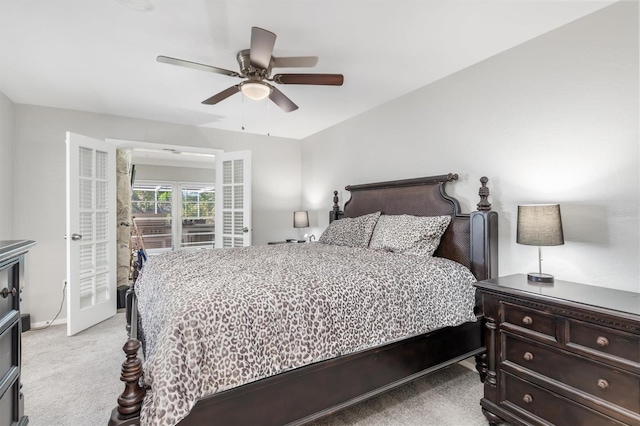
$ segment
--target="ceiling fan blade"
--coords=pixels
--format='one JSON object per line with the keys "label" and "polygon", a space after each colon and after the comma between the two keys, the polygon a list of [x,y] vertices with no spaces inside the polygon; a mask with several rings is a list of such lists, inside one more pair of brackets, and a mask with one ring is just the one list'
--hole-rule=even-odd
{"label": "ceiling fan blade", "polygon": [[317,65],[318,61],[318,56],[309,56],[305,57],[273,57],[273,68],[298,67],[313,67]]}
{"label": "ceiling fan blade", "polygon": [[202,100],[202,104],[212,105],[216,104],[225,99],[240,91],[240,85],[234,85],[203,101]]}
{"label": "ceiling fan blade", "polygon": [[294,84],[317,85],[329,85],[340,86],[343,84],[344,78],[342,74],[276,74],[273,78],[274,82],[282,84]]}
{"label": "ceiling fan blade", "polygon": [[233,77],[240,77],[239,73],[232,71],[208,65],[197,63],[165,56],[158,56],[157,59],[158,62],[187,67],[190,68],[205,71],[221,74]]}
{"label": "ceiling fan blade", "polygon": [[277,88],[273,87],[269,98],[285,112],[290,112],[298,109],[298,106],[294,103],[286,96],[280,91]]}
{"label": "ceiling fan blade", "polygon": [[272,54],[276,39],[276,35],[269,31],[256,27],[252,27],[251,43],[250,50],[250,64],[255,67],[263,69],[268,69],[270,64]]}

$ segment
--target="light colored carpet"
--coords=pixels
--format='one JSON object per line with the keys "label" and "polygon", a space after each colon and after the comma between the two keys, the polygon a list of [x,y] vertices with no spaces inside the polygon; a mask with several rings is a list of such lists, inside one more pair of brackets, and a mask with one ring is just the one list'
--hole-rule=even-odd
{"label": "light colored carpet", "polygon": [[[25,413],[29,418],[29,426],[83,426],[106,425],[117,398],[124,388],[119,379],[120,367],[125,357],[121,349],[126,339],[124,314],[120,314],[73,337],[66,337],[66,326],[53,326],[43,330],[34,330],[23,333],[23,357],[22,380],[25,399]],[[456,364],[401,387],[315,422],[312,426],[397,426],[473,426],[488,425],[478,404],[484,390],[476,372]]]}
{"label": "light colored carpet", "polygon": [[120,313],[110,319],[71,337],[66,337],[66,325],[59,325],[40,330],[28,331],[22,334],[22,369],[21,376],[25,401],[25,413],[29,418],[29,426],[83,426],[106,425],[119,395],[125,388],[119,379],[120,367],[125,358],[121,349],[127,338],[124,313]]}

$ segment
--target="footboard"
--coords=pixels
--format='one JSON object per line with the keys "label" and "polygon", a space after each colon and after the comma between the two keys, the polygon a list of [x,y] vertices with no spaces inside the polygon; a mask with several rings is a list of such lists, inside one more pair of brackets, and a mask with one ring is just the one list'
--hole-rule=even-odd
{"label": "footboard", "polygon": [[[472,356],[480,356],[485,350],[482,341],[482,323],[479,321],[439,330],[376,348],[314,364],[254,382],[199,400],[185,419],[180,422],[179,426],[199,426],[210,423],[213,417],[218,425],[301,425],[315,420],[389,390],[444,367]],[[129,339],[123,348],[128,360],[123,364],[121,380],[125,382],[125,391],[118,400],[119,407],[112,411],[109,426],[126,426],[139,425],[139,410],[146,391],[137,384],[142,374],[140,361],[136,356],[140,345],[137,340]]]}
{"label": "footboard", "polygon": [[446,366],[483,352],[481,321],[466,323],[456,327],[449,327],[375,348],[313,364],[273,376],[198,400],[188,416],[180,422],[179,426],[199,426],[210,423],[213,418],[216,425],[258,425],[262,426],[301,425],[318,419],[409,382]]}

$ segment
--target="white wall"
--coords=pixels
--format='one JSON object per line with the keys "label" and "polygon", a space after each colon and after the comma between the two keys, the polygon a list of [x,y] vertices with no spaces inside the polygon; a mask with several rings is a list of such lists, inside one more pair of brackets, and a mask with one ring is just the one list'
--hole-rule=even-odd
{"label": "white wall", "polygon": [[[544,270],[555,274],[557,278],[638,291],[640,178],[640,156],[638,144],[638,4],[622,2],[612,6],[471,67],[325,131],[301,141],[51,108],[14,104],[0,93],[0,238],[33,239],[38,243],[28,256],[27,269],[28,282],[23,306],[35,323],[51,320],[60,306],[65,270],[65,131],[70,131],[94,137],[233,150],[250,149],[253,154],[253,215],[254,243],[261,244],[291,236],[291,212],[300,208],[302,193],[304,208],[310,209],[311,231],[318,235],[327,226],[333,189],[342,191],[347,184],[457,172],[461,179],[449,188],[451,194],[460,198],[465,211],[475,208],[479,176],[488,175],[494,207],[500,214],[500,274],[535,271],[537,249],[515,244],[515,213],[518,204],[536,202],[560,202],[562,207],[566,245],[544,249]],[[13,199],[13,210],[5,207]]]}
{"label": "white wall", "polygon": [[13,102],[0,92],[0,241],[13,239],[13,185],[14,181],[13,176],[13,150],[15,134],[15,121],[14,106]]}
{"label": "white wall", "polygon": [[464,210],[475,209],[480,176],[488,176],[493,206],[500,216],[500,275],[537,271],[537,248],[515,244],[516,205],[528,203],[560,202],[566,242],[563,246],[543,248],[543,270],[563,279],[640,292],[639,273],[639,190],[640,186],[639,163],[638,2],[621,2],[539,37],[306,139],[303,144],[303,205],[310,210],[311,223],[317,236],[327,224],[332,191],[340,189],[342,201],[347,196],[344,185],[441,174],[452,172],[460,174],[460,181],[449,186],[449,192],[461,199]]}
{"label": "white wall", "polygon": [[[29,280],[25,290],[24,311],[30,313],[35,324],[50,321],[61,306],[63,283],[66,277],[65,232],[65,132],[70,131],[100,139],[115,139],[220,149],[227,151],[252,150],[253,220],[253,244],[264,244],[272,240],[280,240],[291,232],[291,213],[301,207],[301,154],[300,141],[274,137],[248,134],[83,112],[16,104],[15,109],[16,134],[14,149],[14,183],[14,238],[36,239],[37,244],[30,253],[27,265]],[[60,318],[65,317],[64,309]]]}

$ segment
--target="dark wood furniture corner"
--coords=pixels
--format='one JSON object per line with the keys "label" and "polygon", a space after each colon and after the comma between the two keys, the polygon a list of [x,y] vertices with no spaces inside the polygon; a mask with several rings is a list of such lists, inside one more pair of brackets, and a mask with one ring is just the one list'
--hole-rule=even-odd
{"label": "dark wood furniture corner", "polygon": [[22,392],[20,379],[21,367],[21,328],[20,305],[20,294],[23,283],[24,271],[24,254],[36,243],[32,241],[4,241],[0,241],[0,426],[23,426],[28,424],[28,417],[24,415],[24,400]]}
{"label": "dark wood furniture corner", "polygon": [[482,281],[476,284],[481,299],[485,320],[485,341],[487,348],[487,374],[481,406],[491,426],[505,421],[515,425],[640,425],[640,293],[622,291],[558,280],[554,284],[532,283],[523,273]]}
{"label": "dark wood furniture corner", "polygon": [[306,241],[302,240],[287,240],[283,241],[274,241],[266,243],[269,245],[285,244],[290,243],[303,243]]}

